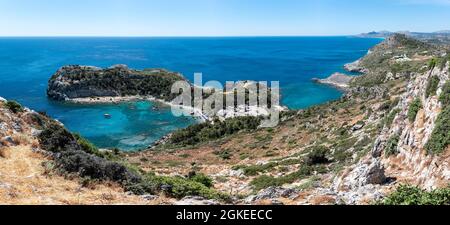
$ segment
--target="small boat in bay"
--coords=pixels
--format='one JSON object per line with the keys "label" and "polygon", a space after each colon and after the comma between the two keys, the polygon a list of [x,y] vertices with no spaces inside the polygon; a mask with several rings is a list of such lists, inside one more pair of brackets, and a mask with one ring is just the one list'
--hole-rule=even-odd
{"label": "small boat in bay", "polygon": [[108,114],[104,114],[104,118],[109,119],[113,118],[112,117],[112,115]]}

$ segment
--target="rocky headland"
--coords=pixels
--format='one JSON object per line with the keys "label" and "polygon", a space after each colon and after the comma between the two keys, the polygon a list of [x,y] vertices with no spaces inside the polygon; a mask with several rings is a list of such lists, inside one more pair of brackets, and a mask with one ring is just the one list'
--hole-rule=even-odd
{"label": "rocky headland", "polygon": [[314,79],[312,80],[316,82],[322,84],[330,85],[340,89],[346,89],[348,88],[351,81],[354,77],[352,76],[340,73],[335,73],[330,76],[330,77],[323,79]]}

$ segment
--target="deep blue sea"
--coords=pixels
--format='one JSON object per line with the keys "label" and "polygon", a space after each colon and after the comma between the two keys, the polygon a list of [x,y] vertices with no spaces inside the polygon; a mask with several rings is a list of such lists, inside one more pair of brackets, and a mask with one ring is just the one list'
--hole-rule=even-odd
{"label": "deep blue sea", "polygon": [[[217,80],[221,82],[245,80],[266,81],[280,81],[282,96],[282,103],[293,109],[299,109],[339,98],[342,94],[336,89],[311,82],[312,77],[324,78],[335,72],[343,72],[343,65],[358,59],[367,53],[368,49],[379,43],[381,39],[366,39],[350,37],[229,37],[225,38],[0,38],[0,96],[18,101],[32,109],[45,112],[64,123],[71,131],[80,133],[100,147],[116,147],[126,150],[135,150],[144,148],[168,133],[196,122],[193,118],[183,117],[179,118],[172,116],[169,108],[154,110],[151,102],[139,102],[116,105],[105,105],[89,106],[65,104],[49,101],[46,96],[47,79],[60,67],[69,64],[76,64],[106,67],[116,64],[126,64],[130,67],[138,69],[151,68],[164,68],[181,73],[186,77],[192,80],[194,72],[202,72],[204,81]],[[112,114],[112,119],[104,119],[105,113]]]}

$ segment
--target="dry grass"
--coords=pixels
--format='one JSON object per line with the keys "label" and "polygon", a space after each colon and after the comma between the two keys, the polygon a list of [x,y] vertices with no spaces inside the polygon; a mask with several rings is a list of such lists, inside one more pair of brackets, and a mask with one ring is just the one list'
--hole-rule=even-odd
{"label": "dry grass", "polygon": [[159,200],[152,202],[144,200],[140,197],[126,194],[120,186],[112,184],[98,184],[90,188],[83,188],[78,180],[67,180],[62,177],[55,175],[45,175],[45,169],[42,165],[47,161],[42,155],[32,152],[29,146],[18,146],[20,147],[5,148],[1,152],[7,152],[9,156],[5,158],[0,158],[0,204],[13,205],[58,205],[62,204],[67,205],[105,205],[114,204],[118,205],[151,204],[164,204],[163,200]]}
{"label": "dry grass", "polygon": [[14,142],[18,145],[28,145],[31,141],[30,137],[24,134],[20,133],[16,133],[12,135],[12,138]]}
{"label": "dry grass", "polygon": [[9,156],[9,150],[7,148],[1,147],[0,148],[0,158],[8,158]]}

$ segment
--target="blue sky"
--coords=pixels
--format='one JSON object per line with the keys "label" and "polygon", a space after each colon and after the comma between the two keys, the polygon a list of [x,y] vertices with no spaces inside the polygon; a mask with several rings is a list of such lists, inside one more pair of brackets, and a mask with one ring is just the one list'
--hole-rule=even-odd
{"label": "blue sky", "polygon": [[0,36],[245,36],[276,35],[344,35],[379,30],[401,31],[405,30],[425,32],[450,29],[450,0],[0,0]]}

